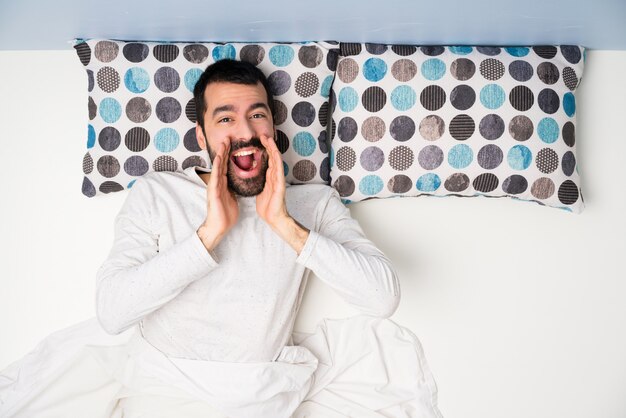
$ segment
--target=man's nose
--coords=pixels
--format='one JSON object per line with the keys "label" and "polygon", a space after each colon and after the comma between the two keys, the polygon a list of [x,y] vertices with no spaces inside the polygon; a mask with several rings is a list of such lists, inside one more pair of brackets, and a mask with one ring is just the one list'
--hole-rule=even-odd
{"label": "man's nose", "polygon": [[237,126],[237,130],[235,134],[236,138],[234,139],[243,139],[248,140],[255,136],[255,131],[252,126],[251,121],[246,118],[239,122]]}

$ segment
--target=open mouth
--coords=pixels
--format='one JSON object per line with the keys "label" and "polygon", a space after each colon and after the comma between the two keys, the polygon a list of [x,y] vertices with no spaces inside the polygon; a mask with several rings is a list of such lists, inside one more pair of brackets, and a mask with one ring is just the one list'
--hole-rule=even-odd
{"label": "open mouth", "polygon": [[263,150],[256,148],[249,147],[247,148],[241,149],[231,153],[230,159],[235,169],[236,174],[242,177],[253,177],[258,173],[262,158]]}

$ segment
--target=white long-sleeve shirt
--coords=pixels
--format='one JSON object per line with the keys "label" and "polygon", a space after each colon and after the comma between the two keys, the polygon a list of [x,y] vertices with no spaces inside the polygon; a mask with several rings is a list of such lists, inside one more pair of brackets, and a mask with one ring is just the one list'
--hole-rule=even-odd
{"label": "white long-sleeve shirt", "polygon": [[140,321],[143,336],[154,346],[169,356],[182,358],[237,362],[274,361],[289,339],[309,273],[313,272],[347,301],[366,313],[387,317],[395,311],[400,295],[398,280],[389,260],[365,236],[333,188],[321,185],[301,185],[286,188],[286,204],[289,215],[311,231],[300,256],[256,214],[256,198],[238,197],[240,219],[210,254],[195,233],[206,217],[206,186],[192,166],[182,173],[151,173],[137,180],[116,219],[114,244],[109,256],[97,273],[97,315],[102,326],[110,333],[119,333]]}

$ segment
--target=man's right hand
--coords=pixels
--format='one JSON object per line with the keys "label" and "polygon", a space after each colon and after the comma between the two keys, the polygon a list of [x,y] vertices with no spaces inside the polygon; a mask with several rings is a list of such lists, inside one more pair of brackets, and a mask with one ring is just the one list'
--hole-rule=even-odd
{"label": "man's right hand", "polygon": [[197,233],[207,250],[213,250],[230,229],[236,224],[239,212],[237,200],[232,192],[228,189],[227,172],[230,149],[230,144],[221,143],[213,160],[213,166],[207,187],[207,216],[205,220],[198,230]]}

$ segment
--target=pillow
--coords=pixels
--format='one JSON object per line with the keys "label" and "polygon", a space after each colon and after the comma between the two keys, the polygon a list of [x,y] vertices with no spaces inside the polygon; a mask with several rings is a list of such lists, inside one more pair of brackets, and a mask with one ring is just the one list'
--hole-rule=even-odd
{"label": "pillow", "polygon": [[327,139],[328,98],[337,58],[336,51],[330,43],[314,43],[290,44],[268,43],[248,44],[126,42],[94,39],[76,42],[75,49],[88,74],[88,115],[87,151],[83,160],[84,179],[81,191],[87,196],[118,191],[131,187],[136,178],[150,171],[181,171],[190,166],[207,166],[207,154],[197,146],[195,134],[195,105],[193,99],[193,87],[204,69],[216,60],[230,58],[253,62],[265,73],[272,87],[276,105],[277,144],[283,155],[286,180],[290,183],[329,183],[329,169]]}
{"label": "pillow", "polygon": [[583,209],[575,148],[576,104],[574,93],[583,74],[584,50],[577,46],[495,47],[383,45],[373,44],[340,44],[341,52],[332,89],[331,182],[346,202],[395,196],[437,195],[512,197],[579,212]]}

